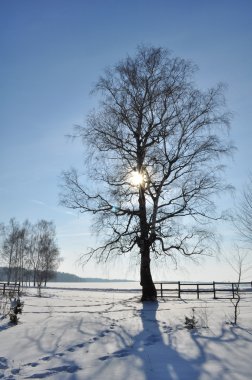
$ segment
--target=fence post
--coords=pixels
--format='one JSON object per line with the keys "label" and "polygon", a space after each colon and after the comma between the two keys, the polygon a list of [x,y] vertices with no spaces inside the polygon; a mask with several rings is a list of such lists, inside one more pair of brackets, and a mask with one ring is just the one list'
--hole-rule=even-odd
{"label": "fence post", "polygon": [[234,283],[232,283],[232,290],[233,300],[235,298],[234,295]]}
{"label": "fence post", "polygon": [[197,284],[197,299],[199,299],[199,284]]}
{"label": "fence post", "polygon": [[214,299],[216,299],[216,294],[215,281],[213,281],[213,289],[214,295]]}
{"label": "fence post", "polygon": [[3,285],[3,296],[5,293],[5,282]]}
{"label": "fence post", "polygon": [[181,292],[180,281],[178,281],[178,298],[181,298]]}
{"label": "fence post", "polygon": [[162,283],[160,283],[161,287],[161,297],[163,297],[163,290]]}

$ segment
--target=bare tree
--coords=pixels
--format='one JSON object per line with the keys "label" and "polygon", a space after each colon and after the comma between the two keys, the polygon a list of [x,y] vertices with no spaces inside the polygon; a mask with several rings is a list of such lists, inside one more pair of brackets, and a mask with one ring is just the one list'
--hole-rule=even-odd
{"label": "bare tree", "polygon": [[251,244],[252,242],[252,174],[250,174],[248,183],[243,192],[242,195],[239,206],[238,207],[238,211],[236,217],[236,223],[235,223],[241,236],[246,242]]}
{"label": "bare tree", "polygon": [[174,257],[178,254],[188,256],[211,251],[211,246],[206,244],[206,239],[213,236],[203,228],[202,221],[220,217],[214,214],[214,203],[211,196],[227,187],[221,181],[221,167],[219,159],[231,151],[231,147],[226,141],[230,115],[226,112],[222,84],[203,92],[196,88],[191,80],[196,68],[191,62],[171,56],[167,50],[160,48],[140,46],[135,57],[128,57],[111,69],[107,69],[97,83],[94,91],[102,95],[99,112],[93,112],[88,116],[86,126],[77,128],[77,135],[81,137],[85,146],[87,159],[84,179],[73,169],[63,174],[62,204],[70,208],[94,215],[94,226],[103,239],[102,245],[87,252],[88,258],[95,256],[98,261],[107,259],[114,254],[125,254],[139,251],[141,259],[140,272],[142,291],[142,300],[156,299],[156,290],[151,276],[150,263],[151,253],[155,258],[163,254]]}
{"label": "bare tree", "polygon": [[59,254],[59,250],[56,243],[56,236],[55,227],[53,222],[49,222],[45,220],[41,220],[36,224],[35,229],[34,244],[32,248],[32,257],[34,276],[34,287],[37,282],[37,286],[41,286],[43,282],[46,284],[48,280],[52,277],[54,271],[58,269],[59,264],[61,260]]}
{"label": "bare tree", "polygon": [[236,248],[236,254],[232,256],[231,262],[229,259],[228,261],[230,265],[234,271],[237,277],[236,282],[233,284],[234,288],[234,297],[231,301],[233,305],[234,309],[234,318],[232,324],[237,325],[238,317],[240,313],[240,309],[239,306],[241,299],[242,296],[241,291],[241,283],[244,276],[250,272],[251,272],[252,267],[248,261],[247,259],[248,255],[247,253],[241,253],[239,248],[237,246]]}
{"label": "bare tree", "polygon": [[25,263],[26,257],[28,253],[27,251],[27,247],[29,231],[29,224],[27,220],[21,226],[14,218],[10,219],[10,220],[8,225],[2,225],[2,234],[3,238],[1,248],[1,256],[3,261],[7,266],[7,281],[10,282],[12,278],[15,281],[23,282],[23,274]]}
{"label": "bare tree", "polygon": [[2,240],[1,243],[1,256],[3,263],[7,265],[7,281],[10,282],[12,273],[13,265],[14,267],[15,247],[18,235],[19,227],[15,219],[13,217],[10,221],[8,226],[2,224],[1,229]]}
{"label": "bare tree", "polygon": [[53,222],[49,222],[44,220],[39,221],[36,225],[32,225],[26,220],[21,226],[13,217],[7,225],[1,225],[1,235],[0,256],[2,259],[3,263],[7,265],[7,281],[19,281],[22,285],[25,280],[30,282],[31,275],[33,275],[34,286],[38,283],[42,284],[42,282],[46,283],[54,274],[58,267],[61,260],[59,250],[56,243],[56,231]]}

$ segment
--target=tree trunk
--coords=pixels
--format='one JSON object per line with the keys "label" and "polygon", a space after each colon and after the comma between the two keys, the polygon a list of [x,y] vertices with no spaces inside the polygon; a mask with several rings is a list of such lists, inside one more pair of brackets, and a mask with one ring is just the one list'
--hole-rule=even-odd
{"label": "tree trunk", "polygon": [[34,267],[33,274],[33,285],[35,288],[36,284],[37,276],[35,268]]}
{"label": "tree trunk", "polygon": [[142,296],[141,301],[156,301],[157,295],[156,289],[154,284],[152,278],[150,267],[150,251],[149,247],[143,247],[144,251],[142,252],[141,253],[142,247],[140,248],[141,256],[141,262],[140,275],[141,281],[140,283],[142,287]]}
{"label": "tree trunk", "polygon": [[141,235],[138,244],[140,248],[141,261],[140,274],[140,284],[142,287],[142,296],[141,301],[155,301],[157,297],[156,289],[152,279],[150,267],[150,246],[149,231],[149,227],[147,222],[146,209],[146,204],[144,190],[140,185],[139,194],[140,225]]}

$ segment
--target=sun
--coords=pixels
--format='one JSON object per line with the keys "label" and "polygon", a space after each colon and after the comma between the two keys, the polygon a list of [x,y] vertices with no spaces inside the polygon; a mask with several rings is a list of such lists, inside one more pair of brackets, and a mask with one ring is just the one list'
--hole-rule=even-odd
{"label": "sun", "polygon": [[144,178],[142,174],[137,171],[133,171],[135,172],[132,172],[130,177],[130,181],[133,186],[141,186],[139,185],[143,184]]}

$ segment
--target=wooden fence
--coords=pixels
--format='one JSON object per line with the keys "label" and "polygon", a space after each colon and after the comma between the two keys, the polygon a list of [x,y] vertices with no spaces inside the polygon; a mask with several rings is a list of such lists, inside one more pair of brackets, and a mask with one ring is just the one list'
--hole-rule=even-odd
{"label": "wooden fence", "polygon": [[18,295],[20,295],[20,283],[10,283],[0,282],[0,294],[6,295],[5,294],[12,296]]}
{"label": "wooden fence", "polygon": [[[178,298],[183,298],[180,296],[184,293],[197,293],[197,299],[199,299],[201,294],[213,293],[213,298],[216,299],[230,299],[236,298],[237,290],[238,285],[240,291],[252,290],[252,282],[240,282],[239,284],[235,282],[209,282],[195,283],[176,281],[178,282],[161,282],[155,282],[156,287],[157,289],[158,297],[165,297],[172,296]],[[230,294],[230,297],[227,297],[226,294]],[[225,295],[220,297],[220,294]]]}

